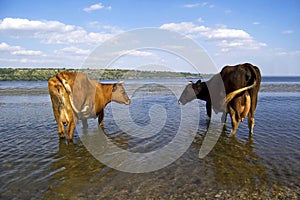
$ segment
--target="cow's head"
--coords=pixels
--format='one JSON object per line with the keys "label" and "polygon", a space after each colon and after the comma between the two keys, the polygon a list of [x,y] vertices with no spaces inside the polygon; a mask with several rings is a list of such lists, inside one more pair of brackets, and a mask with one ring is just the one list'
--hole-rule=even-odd
{"label": "cow's head", "polygon": [[125,103],[123,104],[129,105],[131,102],[126,93],[124,88],[122,84],[124,83],[121,81],[119,82],[114,84],[112,92],[112,101],[114,101],[118,103]]}
{"label": "cow's head", "polygon": [[201,92],[203,88],[204,85],[205,84],[200,81],[202,80],[199,80],[195,83],[194,83],[190,81],[183,91],[178,102],[180,104],[184,105],[189,102],[197,98],[197,97]]}

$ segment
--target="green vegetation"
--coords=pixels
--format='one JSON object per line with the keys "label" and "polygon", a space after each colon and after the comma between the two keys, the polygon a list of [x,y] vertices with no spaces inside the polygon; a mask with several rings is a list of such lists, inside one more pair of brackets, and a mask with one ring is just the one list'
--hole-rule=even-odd
{"label": "green vegetation", "polygon": [[75,69],[39,68],[16,68],[18,69],[10,68],[0,68],[0,81],[34,81],[41,80],[45,81],[47,80],[59,72],[64,70],[73,71],[77,71],[85,73],[89,77],[96,80],[101,79],[105,80],[120,79],[132,79],[155,78],[196,78],[203,77],[198,74],[182,72],[153,71],[126,70],[114,69]]}

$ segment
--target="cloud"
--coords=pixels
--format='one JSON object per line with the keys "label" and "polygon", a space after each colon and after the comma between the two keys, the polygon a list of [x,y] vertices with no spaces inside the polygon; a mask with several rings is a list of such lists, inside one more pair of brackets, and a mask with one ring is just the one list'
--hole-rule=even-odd
{"label": "cloud", "polygon": [[135,50],[131,50],[129,51],[122,51],[121,54],[134,56],[141,57],[145,57],[154,56],[154,54],[150,52],[144,51]]}
{"label": "cloud", "polygon": [[110,6],[106,7],[101,4],[103,3],[97,3],[99,4],[94,4],[90,6],[83,9],[83,11],[88,12],[90,12],[96,10],[102,10],[103,9],[110,10],[113,8]]}
{"label": "cloud", "polygon": [[160,26],[160,28],[181,33],[193,38],[203,38],[207,40],[216,44],[216,46],[221,47],[221,51],[224,52],[230,51],[230,50],[239,48],[240,49],[258,49],[262,47],[266,46],[266,44],[255,41],[246,31],[238,29],[231,29],[224,26],[217,28],[212,28],[201,25],[197,25],[192,22],[183,22],[179,23],[174,23],[164,24]]}
{"label": "cloud", "polygon": [[184,4],[183,7],[186,8],[190,8],[203,7],[214,8],[214,5],[207,2],[202,2],[204,3],[198,3],[188,4]]}
{"label": "cloud", "polygon": [[19,51],[14,51],[10,53],[14,55],[30,56],[40,56],[44,54],[40,51],[28,50],[17,50]]}
{"label": "cloud", "polygon": [[55,52],[58,53],[65,53],[70,54],[83,55],[87,55],[91,53],[91,52],[92,51],[88,50],[81,49],[77,47],[72,46],[70,47],[66,47],[61,49]]}
{"label": "cloud", "polygon": [[204,19],[200,17],[196,20],[200,23],[204,23],[206,21],[202,20]]}
{"label": "cloud", "polygon": [[193,22],[182,22],[180,23],[172,23],[164,24],[159,27],[162,29],[169,30],[177,32],[180,32],[188,35],[189,34],[204,33],[210,30],[206,27],[202,25],[200,26],[195,25]]}
{"label": "cloud", "polygon": [[182,6],[185,8],[193,8],[198,7],[202,4],[198,3],[193,3],[195,4],[186,4]]}
{"label": "cloud", "polygon": [[0,51],[7,52],[8,52],[12,55],[29,56],[41,56],[44,54],[40,51],[31,50],[27,50],[19,46],[11,46],[6,43],[2,42],[1,44],[0,42]]}
{"label": "cloud", "polygon": [[68,32],[74,30],[75,26],[70,25],[66,25],[60,22],[56,21],[45,21],[31,20],[19,18],[4,18],[0,23],[0,31],[41,31],[46,32],[44,31],[52,32],[50,31],[63,32]]}
{"label": "cloud", "polygon": [[1,34],[8,37],[21,38],[27,37],[28,38],[36,38],[41,39],[41,42],[47,44],[84,44],[93,45],[98,44],[110,38],[117,33],[114,31],[120,32],[121,30],[116,27],[108,27],[110,26],[103,27],[103,31],[97,33],[93,32],[88,32],[81,27],[72,25],[67,25],[58,21],[45,21],[33,20],[18,18],[4,18],[0,23],[0,30]]}
{"label": "cloud", "polygon": [[300,50],[291,51],[287,51],[283,49],[279,48],[280,49],[275,49],[276,52],[275,53],[276,55],[281,56],[300,56]]}
{"label": "cloud", "polygon": [[295,32],[292,30],[285,30],[281,33],[286,34],[291,34]]}
{"label": "cloud", "polygon": [[232,10],[228,9],[223,12],[226,14],[231,14],[232,12]]}
{"label": "cloud", "polygon": [[104,25],[102,24],[98,21],[91,21],[93,22],[89,22],[88,25],[90,28],[101,31],[111,32],[115,33],[119,33],[123,32],[123,30],[116,26],[108,25]]}

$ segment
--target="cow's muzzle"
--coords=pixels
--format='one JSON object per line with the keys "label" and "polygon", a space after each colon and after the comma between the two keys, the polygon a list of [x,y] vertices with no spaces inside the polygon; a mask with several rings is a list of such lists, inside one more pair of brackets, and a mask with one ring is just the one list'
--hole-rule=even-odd
{"label": "cow's muzzle", "polygon": [[183,105],[185,105],[185,103],[181,102],[183,101],[178,100],[178,104]]}
{"label": "cow's muzzle", "polygon": [[129,101],[125,102],[125,105],[130,105],[131,104],[131,100],[127,100]]}

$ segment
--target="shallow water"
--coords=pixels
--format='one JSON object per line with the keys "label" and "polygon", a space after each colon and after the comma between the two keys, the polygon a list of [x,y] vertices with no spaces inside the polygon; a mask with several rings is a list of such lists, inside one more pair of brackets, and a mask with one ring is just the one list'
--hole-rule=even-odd
{"label": "shallow water", "polygon": [[[198,106],[200,113],[199,127],[191,132],[191,136],[195,136],[193,142],[181,157],[171,164],[159,170],[146,173],[129,173],[116,170],[103,164],[94,157],[85,146],[82,138],[80,124],[73,143],[58,139],[55,122],[47,89],[47,82],[0,82],[0,153],[0,199],[145,199],[149,198],[160,199],[210,198],[233,199],[242,198],[251,199],[255,198],[266,199],[282,198],[287,199],[296,199],[300,197],[300,134],[300,82],[298,78],[290,81],[283,79],[263,79],[256,115],[256,121],[253,137],[248,137],[247,122],[241,123],[236,136],[232,138],[227,137],[230,130],[230,121],[228,117],[226,129],[222,133],[216,144],[207,156],[200,160],[198,156],[206,135],[207,125],[204,103],[197,100],[193,102],[193,106]],[[177,103],[177,99],[185,85],[185,80],[130,80],[125,83],[126,90],[132,100],[132,104],[128,107],[114,103],[109,104],[105,110],[104,131],[108,139],[120,148],[135,153],[142,153],[153,152],[171,144],[182,121],[195,119],[196,114],[190,110],[192,116],[181,118],[183,111]],[[90,119],[89,124],[89,130],[97,130],[97,120]],[[121,109],[127,109],[134,124],[130,123],[123,118],[125,111]],[[143,132],[147,126],[152,127],[156,134],[146,137],[148,133]],[[91,139],[95,136],[90,132],[84,136]],[[219,132],[219,129],[211,125],[212,131]],[[136,136],[124,131],[124,126]],[[118,120],[114,114],[119,111]],[[185,127],[186,132],[190,132],[189,127]]]}

